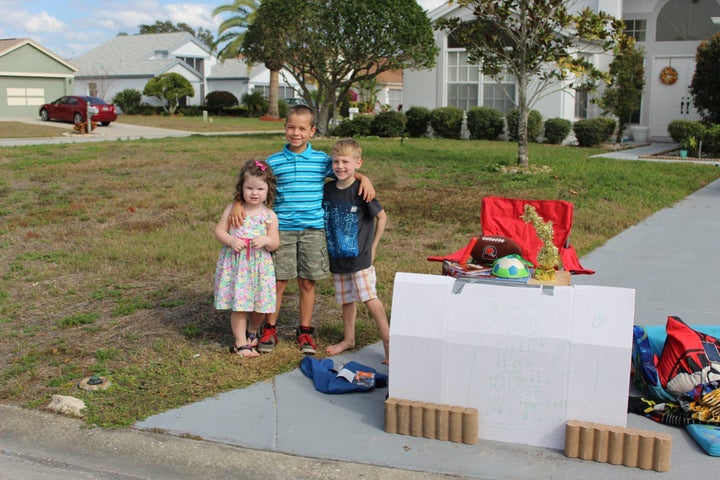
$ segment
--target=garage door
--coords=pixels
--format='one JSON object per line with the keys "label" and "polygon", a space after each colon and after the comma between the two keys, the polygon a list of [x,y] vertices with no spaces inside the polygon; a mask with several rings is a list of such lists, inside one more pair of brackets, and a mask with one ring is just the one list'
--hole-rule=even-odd
{"label": "garage door", "polygon": [[38,115],[39,106],[66,94],[64,79],[30,78],[24,77],[0,77],[0,116],[13,118],[24,117],[34,117]]}

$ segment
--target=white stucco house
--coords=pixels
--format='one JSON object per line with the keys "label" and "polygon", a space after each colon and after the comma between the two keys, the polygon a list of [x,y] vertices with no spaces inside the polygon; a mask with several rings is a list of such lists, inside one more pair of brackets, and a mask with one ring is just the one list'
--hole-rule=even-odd
{"label": "white stucco house", "polygon": [[[646,85],[639,114],[634,121],[635,134],[660,141],[669,139],[667,125],[674,119],[694,120],[699,118],[692,104],[688,88],[694,74],[696,49],[701,41],[720,31],[720,0],[579,0],[578,7],[588,6],[595,11],[603,11],[624,20],[627,27],[626,32],[634,36],[645,52]],[[406,108],[416,105],[432,109],[444,106],[456,106],[466,110],[473,106],[490,106],[506,112],[515,107],[517,92],[513,78],[505,78],[502,85],[482,75],[477,66],[467,64],[467,54],[462,47],[453,44],[444,31],[435,31],[435,37],[440,50],[434,70],[416,71],[404,70],[403,99]],[[585,96],[565,91],[548,95],[532,107],[540,111],[545,119],[559,117],[574,121],[583,118],[599,116],[602,112]],[[473,18],[471,10],[445,4],[428,13],[432,21],[445,17]],[[600,54],[589,45],[579,48],[579,54],[584,55],[598,67],[606,71],[611,59],[610,54]],[[662,81],[660,74],[668,66],[678,74],[675,82]]]}
{"label": "white stucco house", "polygon": [[[134,35],[120,35],[71,60],[78,69],[74,79],[74,93],[78,95],[94,95],[109,101],[120,91],[131,88],[142,92],[149,79],[164,73],[175,72],[185,77],[193,85],[195,96],[183,98],[182,105],[202,105],[208,93],[221,90],[231,92],[241,101],[244,94],[258,89],[267,96],[270,80],[269,71],[262,65],[254,65],[250,68],[241,60],[229,60],[221,63],[201,41],[188,32]],[[290,75],[281,76],[280,98],[297,96]],[[143,97],[143,102],[153,105],[162,105],[157,97]]]}

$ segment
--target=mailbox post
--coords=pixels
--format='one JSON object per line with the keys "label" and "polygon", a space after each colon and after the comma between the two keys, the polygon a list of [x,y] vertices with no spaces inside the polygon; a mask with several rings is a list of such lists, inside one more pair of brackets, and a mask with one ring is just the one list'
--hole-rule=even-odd
{"label": "mailbox post", "polygon": [[87,121],[87,133],[91,133],[92,129],[92,116],[95,114],[99,112],[98,108],[94,106],[88,102],[87,105],[87,113],[86,117]]}

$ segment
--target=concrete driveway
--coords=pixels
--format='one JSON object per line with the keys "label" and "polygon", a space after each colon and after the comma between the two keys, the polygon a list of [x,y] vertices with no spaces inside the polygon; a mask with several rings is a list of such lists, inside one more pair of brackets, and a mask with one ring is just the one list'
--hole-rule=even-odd
{"label": "concrete driveway", "polygon": [[18,118],[0,117],[0,121],[13,121],[47,127],[57,127],[59,132],[57,137],[40,137],[15,139],[11,138],[0,138],[0,146],[18,146],[40,144],[70,143],[113,140],[131,140],[147,138],[182,137],[193,135],[193,132],[156,128],[122,123],[122,120],[112,123],[108,126],[99,126],[92,134],[75,134],[71,123],[53,121],[47,122],[42,121],[38,118],[26,117]]}

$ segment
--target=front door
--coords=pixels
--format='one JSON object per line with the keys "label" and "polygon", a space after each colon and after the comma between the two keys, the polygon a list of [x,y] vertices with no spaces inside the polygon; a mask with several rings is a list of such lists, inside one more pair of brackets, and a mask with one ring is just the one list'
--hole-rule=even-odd
{"label": "front door", "polygon": [[[692,103],[692,97],[689,92],[689,88],[695,69],[695,57],[661,57],[654,59],[651,80],[653,84],[649,116],[650,138],[669,137],[667,129],[668,124],[674,120],[680,119],[687,120],[699,120],[699,116]],[[666,79],[664,84],[661,79],[661,73],[665,67],[672,67],[677,73],[677,80],[672,84]]]}

